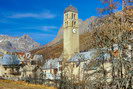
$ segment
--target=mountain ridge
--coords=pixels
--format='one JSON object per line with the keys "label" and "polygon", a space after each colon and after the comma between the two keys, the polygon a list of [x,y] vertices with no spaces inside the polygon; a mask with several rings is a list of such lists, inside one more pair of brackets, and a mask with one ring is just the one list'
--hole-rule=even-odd
{"label": "mountain ridge", "polygon": [[6,35],[0,35],[0,49],[4,49],[4,50],[13,52],[14,51],[27,51],[31,50],[40,46],[40,44],[36,42],[28,35],[24,35],[20,37],[13,37]]}
{"label": "mountain ridge", "polygon": [[[101,16],[103,17],[93,17],[93,16],[90,18],[84,21],[80,20],[79,21],[79,29],[80,37],[79,35],[80,39],[80,52],[83,52],[95,47],[96,47],[96,40],[97,40],[95,36],[96,36],[97,31],[102,32],[100,33],[104,32],[107,33],[105,32],[110,32],[110,30],[116,28],[114,29],[119,29],[119,28],[121,25],[122,12],[120,11],[118,12],[117,12],[111,15]],[[61,28],[58,33],[58,34],[55,39],[51,42],[45,45],[38,49],[32,50],[31,53],[34,54],[41,54],[43,55],[45,59],[56,58],[60,57],[62,55],[63,51],[63,29],[61,26]],[[125,31],[133,30],[132,29],[132,28],[130,29],[128,28],[132,26],[130,25],[132,22],[132,18],[129,19],[130,15],[129,14],[125,14],[127,15],[125,19],[128,19],[124,21],[126,21],[126,22],[124,26],[122,26]],[[113,35],[113,33],[110,33],[109,36]],[[102,35],[98,37],[105,38],[103,37],[102,36]],[[52,55],[50,55],[46,54],[48,53]],[[115,20],[114,18],[115,16]],[[106,39],[102,39],[104,40]]]}

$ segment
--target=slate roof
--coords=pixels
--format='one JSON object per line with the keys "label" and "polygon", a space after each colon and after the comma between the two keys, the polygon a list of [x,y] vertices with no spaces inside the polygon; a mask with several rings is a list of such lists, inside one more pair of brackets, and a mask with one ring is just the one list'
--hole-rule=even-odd
{"label": "slate roof", "polygon": [[71,12],[73,12],[78,13],[78,12],[77,8],[74,7],[70,5],[70,6],[65,9],[64,13]]}
{"label": "slate roof", "polygon": [[52,69],[59,68],[60,67],[59,62],[62,60],[57,58],[55,59],[50,59],[43,65],[42,69]]}
{"label": "slate roof", "polygon": [[100,55],[95,59],[100,60],[101,60],[105,59],[105,60],[110,58],[110,54],[106,53],[102,54],[98,54]]}
{"label": "slate roof", "polygon": [[69,58],[71,59],[67,61],[69,62],[81,62],[86,61],[92,59],[94,59],[96,55],[97,51],[98,50],[93,49],[87,52],[83,52],[75,54],[72,58]]}
{"label": "slate roof", "polygon": [[34,55],[33,60],[38,61],[42,61],[43,60],[43,56],[41,55]]}
{"label": "slate roof", "polygon": [[0,59],[0,64],[3,65],[15,65],[20,64],[20,61],[17,56],[13,55],[6,54],[3,56],[4,57]]}

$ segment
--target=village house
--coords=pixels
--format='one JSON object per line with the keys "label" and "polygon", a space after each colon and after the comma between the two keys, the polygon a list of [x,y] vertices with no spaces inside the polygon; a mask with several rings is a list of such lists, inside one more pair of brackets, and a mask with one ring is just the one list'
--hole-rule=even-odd
{"label": "village house", "polygon": [[[69,59],[67,63],[68,63],[66,66],[69,66],[69,70],[68,67],[66,67],[67,69],[65,70],[67,70],[65,74],[67,76],[69,76],[69,78],[74,78],[72,79],[76,81],[80,82],[78,81],[83,81],[84,79],[84,75],[88,73],[90,73],[90,74],[94,72],[98,67],[99,66],[101,65],[95,62],[99,61],[97,60],[101,61],[103,56],[104,56],[104,59],[109,59],[110,55],[109,57],[109,54],[104,53],[104,54],[99,53],[98,49],[92,49],[86,52],[83,52],[75,54],[72,58]],[[91,65],[96,65],[92,67],[91,66]],[[69,74],[68,72],[69,71]]]}
{"label": "village house", "polygon": [[16,55],[4,54],[4,55],[0,60],[0,76],[6,79],[11,79],[11,78],[19,76],[20,74],[19,70],[20,66],[20,62],[17,56]]}
{"label": "village house", "polygon": [[[33,59],[29,60],[26,60],[22,63],[24,63],[24,66],[20,68],[20,70],[21,74],[20,79],[23,80],[26,78],[32,78],[39,77],[42,72],[42,70],[40,66],[42,65],[40,64],[43,64],[42,60],[43,62],[43,58],[42,55],[34,55]],[[40,71],[40,72],[39,73],[39,71]]]}
{"label": "village house", "polygon": [[[114,44],[113,47],[113,51],[112,49],[113,53],[112,52],[113,56],[113,59],[111,59],[111,55],[107,52],[107,50],[110,51],[112,50],[110,48],[106,49],[108,48],[96,49],[92,49],[86,52],[83,52],[75,54],[72,58],[69,59],[67,63],[69,64],[65,65],[66,66],[70,66],[65,68],[68,68],[64,70],[67,70],[65,74],[69,78],[71,79],[69,80],[74,80],[74,81],[79,83],[80,81],[84,81],[88,79],[91,80],[96,80],[96,79],[101,77],[103,76],[102,72],[97,72],[99,71],[103,71],[103,67],[104,68],[107,74],[106,76],[107,80],[107,82],[111,82],[112,80],[112,61],[116,67],[119,64],[115,64],[120,62],[118,62],[120,58],[119,59],[120,52],[123,57],[125,61],[131,61],[132,56],[131,45],[124,45],[125,49],[121,50],[118,45],[119,44]],[[123,74],[126,73],[126,70],[123,68],[122,67]],[[86,78],[86,75],[91,75],[90,77]],[[113,73],[116,75],[118,74]]]}
{"label": "village house", "polygon": [[44,60],[42,55],[34,55],[33,59],[31,59],[31,63],[34,64],[41,66],[44,64]]}
{"label": "village house", "polygon": [[[70,72],[69,74],[68,72],[68,76],[72,76],[71,79],[73,76],[74,79],[81,80],[83,77],[84,72],[83,74],[84,70],[84,65],[85,63],[89,63],[91,60],[95,58],[96,50],[93,49],[87,52],[83,52],[79,53],[76,54],[67,61],[69,67],[71,65],[70,69],[68,69],[66,70]],[[67,72],[65,73],[67,74]]]}
{"label": "village house", "polygon": [[54,80],[56,80],[61,79],[62,65],[62,60],[57,58],[53,59],[50,59],[46,61],[42,68],[43,72],[45,76],[45,79]]}

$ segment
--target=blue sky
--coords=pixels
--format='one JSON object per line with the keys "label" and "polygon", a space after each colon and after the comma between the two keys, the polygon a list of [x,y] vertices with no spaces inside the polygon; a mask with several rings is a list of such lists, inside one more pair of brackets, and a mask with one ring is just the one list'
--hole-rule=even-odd
{"label": "blue sky", "polygon": [[58,31],[62,25],[63,21],[63,14],[64,10],[67,6],[72,5],[78,9],[79,13],[79,18],[83,20],[85,20],[92,16],[98,16],[98,14],[96,10],[96,8],[101,7],[102,4],[101,4],[99,0],[0,0],[0,34],[2,34],[12,36],[21,36],[25,34],[27,34],[31,36],[34,40],[42,44],[43,45],[53,40],[56,36]]}

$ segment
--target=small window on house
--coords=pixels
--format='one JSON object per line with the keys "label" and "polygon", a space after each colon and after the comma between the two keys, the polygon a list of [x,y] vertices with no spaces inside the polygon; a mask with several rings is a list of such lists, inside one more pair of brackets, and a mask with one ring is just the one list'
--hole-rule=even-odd
{"label": "small window on house", "polygon": [[59,62],[60,65],[62,65],[62,62]]}
{"label": "small window on house", "polygon": [[50,73],[52,73],[52,69],[50,69]]}
{"label": "small window on house", "polygon": [[54,74],[56,75],[58,71],[57,67],[55,70],[54,68]]}
{"label": "small window on house", "polygon": [[73,67],[75,67],[75,64],[73,62]]}
{"label": "small window on house", "polygon": [[31,65],[36,65],[36,62],[35,61],[31,61]]}
{"label": "small window on house", "polygon": [[7,70],[6,66],[5,69],[6,70]]}
{"label": "small window on house", "polygon": [[59,71],[62,71],[62,67],[59,67]]}

